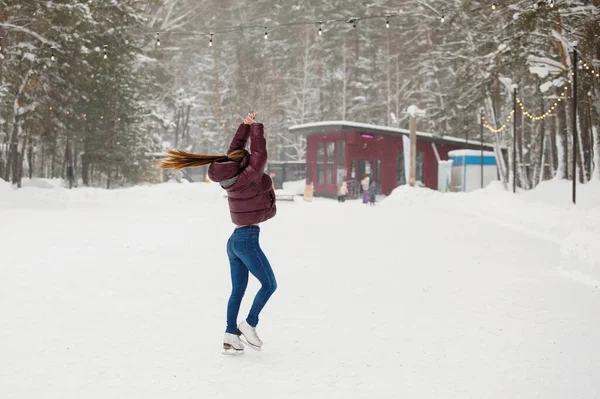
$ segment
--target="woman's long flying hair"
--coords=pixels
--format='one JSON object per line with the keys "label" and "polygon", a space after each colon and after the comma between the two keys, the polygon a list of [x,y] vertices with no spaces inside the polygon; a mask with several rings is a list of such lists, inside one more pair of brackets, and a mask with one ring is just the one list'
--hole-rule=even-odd
{"label": "woman's long flying hair", "polygon": [[244,149],[238,149],[233,151],[228,155],[207,155],[190,153],[180,150],[167,150],[167,156],[158,164],[158,168],[165,169],[179,170],[187,168],[202,166],[218,162],[232,161],[240,163],[249,153]]}

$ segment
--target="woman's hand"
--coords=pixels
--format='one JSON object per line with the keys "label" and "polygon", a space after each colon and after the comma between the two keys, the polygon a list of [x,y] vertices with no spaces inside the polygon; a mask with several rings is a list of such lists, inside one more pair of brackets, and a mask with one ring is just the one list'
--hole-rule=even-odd
{"label": "woman's hand", "polygon": [[252,125],[250,124],[256,123],[256,114],[254,113],[248,113],[246,119],[242,122],[247,125]]}

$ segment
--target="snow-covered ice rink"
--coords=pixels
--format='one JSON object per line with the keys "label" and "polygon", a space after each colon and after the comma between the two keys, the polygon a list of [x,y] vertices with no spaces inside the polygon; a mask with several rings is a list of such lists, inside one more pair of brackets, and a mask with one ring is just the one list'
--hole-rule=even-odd
{"label": "snow-covered ice rink", "polygon": [[[280,202],[277,218],[262,225],[261,242],[277,276],[279,288],[263,312],[258,330],[265,343],[261,353],[247,348],[244,356],[223,356],[221,351],[230,281],[225,245],[232,230],[224,193],[214,184],[167,184],[109,191],[85,188],[68,191],[49,182],[32,182],[19,191],[0,184],[0,399],[317,398],[507,398],[529,399],[600,398],[600,184],[596,182],[580,188],[578,207],[570,205],[570,183],[552,181],[531,192],[513,195],[497,185],[469,194],[442,194],[425,189],[400,188],[374,208],[352,201],[342,204],[329,200]],[[245,317],[259,284],[252,279],[240,315]]]}

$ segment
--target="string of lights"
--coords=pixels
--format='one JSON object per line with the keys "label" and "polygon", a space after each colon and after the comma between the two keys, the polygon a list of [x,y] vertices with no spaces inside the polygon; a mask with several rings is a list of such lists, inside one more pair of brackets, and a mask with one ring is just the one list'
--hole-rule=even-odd
{"label": "string of lights", "polygon": [[[359,21],[374,20],[379,19],[385,22],[385,28],[389,29],[391,25],[389,20],[401,16],[401,11],[394,13],[389,13],[367,16],[360,16],[348,18],[332,19],[323,19],[316,21],[298,21],[265,26],[264,24],[258,25],[244,25],[224,27],[205,32],[192,30],[184,30],[162,31],[150,33],[146,31],[139,31],[137,32],[146,35],[152,34],[155,38],[155,47],[162,47],[161,35],[208,36],[208,46],[213,47],[215,35],[219,35],[229,33],[249,30],[264,29],[264,39],[268,41],[271,31],[286,27],[314,25],[317,29],[318,36],[324,36],[324,24],[333,24],[337,23],[352,24],[353,28],[356,29]],[[525,110],[525,107],[521,99],[517,98],[517,102],[524,114],[532,120],[538,121],[550,116],[566,95],[567,87],[565,86],[564,90],[560,95],[556,102],[545,112],[539,115],[533,113]],[[496,133],[502,132],[511,121],[514,116],[514,110],[505,118],[505,123],[499,128],[495,128],[482,116],[484,123],[484,127],[490,131]],[[583,67],[595,76],[600,78],[600,74],[581,59],[580,63]],[[104,44],[102,54],[104,61],[109,58],[108,46]],[[492,11],[497,10],[500,6],[498,1],[492,1]],[[444,23],[446,18],[445,9],[441,9],[441,15],[440,22]],[[55,51],[55,47],[51,47],[51,61],[56,61]],[[550,8],[555,8],[555,0],[547,0]],[[3,51],[2,38],[0,36],[0,51]],[[105,119],[102,114],[99,119]],[[65,114],[70,115],[69,110]],[[86,113],[82,117],[87,118]],[[52,106],[48,108],[52,111]],[[117,120],[121,120],[120,116]]]}
{"label": "string of lights", "polygon": [[[391,19],[400,17],[402,13],[387,13],[375,15],[355,17],[339,19],[324,19],[313,21],[300,21],[285,23],[274,25],[246,25],[225,27],[206,31],[184,30],[162,31],[153,33],[156,38],[156,46],[161,47],[160,35],[200,36],[205,36],[209,38],[209,46],[213,46],[215,36],[230,33],[241,32],[249,30],[264,30],[264,39],[268,40],[272,31],[286,27],[303,26],[313,25],[317,27],[317,32],[319,36],[324,36],[324,25],[338,23],[352,24],[353,28],[357,28],[359,21],[378,19],[382,20],[386,29],[391,27]],[[144,30],[137,33],[146,34],[150,34]],[[442,9],[442,23],[443,21],[443,11]]]}
{"label": "string of lights", "polygon": [[506,129],[508,124],[510,123],[512,118],[514,114],[514,110],[513,109],[507,117],[506,116],[505,122],[501,127],[497,129],[491,126],[491,125],[483,115],[482,118],[484,124],[484,128],[485,128],[494,133],[499,133]]}
{"label": "string of lights", "polygon": [[579,61],[579,62],[582,67],[587,71],[597,78],[600,78],[600,72],[596,71],[591,65],[586,62],[582,60]]}
{"label": "string of lights", "polygon": [[541,114],[537,115],[529,111],[526,111],[523,103],[520,98],[517,98],[517,102],[523,113],[527,117],[534,121],[539,121],[544,119],[551,115],[559,104],[565,97],[569,86],[565,86],[562,92],[558,98],[548,110]]}

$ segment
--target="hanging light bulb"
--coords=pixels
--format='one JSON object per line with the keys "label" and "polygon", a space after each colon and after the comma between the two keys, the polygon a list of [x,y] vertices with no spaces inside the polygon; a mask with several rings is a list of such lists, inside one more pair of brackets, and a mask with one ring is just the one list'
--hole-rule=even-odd
{"label": "hanging light bulb", "polygon": [[444,9],[442,9],[442,11],[441,22],[443,23],[445,22]]}
{"label": "hanging light bulb", "polygon": [[264,37],[266,41],[268,38],[268,29],[269,28],[265,27],[265,32]]}
{"label": "hanging light bulb", "polygon": [[386,21],[386,28],[390,28],[389,16],[388,18],[387,16]]}
{"label": "hanging light bulb", "polygon": [[492,5],[492,10],[496,10],[497,6],[497,2],[494,1]]}
{"label": "hanging light bulb", "polygon": [[156,46],[159,47],[161,46],[161,42],[160,40],[159,33],[156,33]]}
{"label": "hanging light bulb", "polygon": [[555,8],[554,7],[555,3],[554,5],[554,0],[549,0],[550,6],[551,8]]}
{"label": "hanging light bulb", "polygon": [[103,58],[106,59],[108,58],[107,51],[107,47],[109,46],[105,45],[104,46],[104,54]]}
{"label": "hanging light bulb", "polygon": [[210,34],[209,47],[212,47],[213,45],[213,34]]}
{"label": "hanging light bulb", "polygon": [[318,32],[319,36],[322,36],[323,33],[322,28],[322,23],[320,20],[319,24],[319,28]]}
{"label": "hanging light bulb", "polygon": [[55,48],[53,47],[51,47],[51,61],[55,61],[55,56],[54,52]]}

